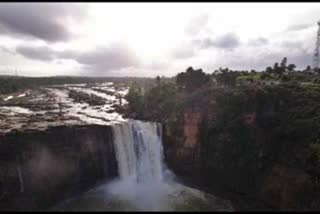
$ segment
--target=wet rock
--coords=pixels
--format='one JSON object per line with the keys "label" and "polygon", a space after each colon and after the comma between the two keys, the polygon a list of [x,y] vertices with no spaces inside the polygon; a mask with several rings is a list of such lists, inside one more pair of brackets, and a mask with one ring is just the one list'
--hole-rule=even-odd
{"label": "wet rock", "polygon": [[0,210],[36,210],[43,209],[59,201],[70,197],[74,194],[88,189],[100,181],[113,178],[117,175],[117,169],[112,140],[112,134],[109,126],[88,125],[75,127],[64,126],[52,127],[44,131],[34,131],[24,132],[18,131],[9,133],[0,137],[0,170],[0,196]]}
{"label": "wet rock", "polygon": [[97,105],[104,105],[105,103],[105,101],[101,98],[95,95],[91,94],[90,95],[85,93],[79,92],[74,90],[70,90],[69,93],[69,97],[73,99],[74,99],[75,102],[85,102],[89,104],[94,106]]}

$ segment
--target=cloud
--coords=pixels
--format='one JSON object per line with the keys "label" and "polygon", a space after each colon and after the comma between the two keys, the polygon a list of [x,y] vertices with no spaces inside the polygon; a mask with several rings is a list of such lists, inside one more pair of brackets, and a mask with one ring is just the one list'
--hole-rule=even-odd
{"label": "cloud", "polygon": [[307,45],[305,41],[301,39],[297,41],[295,40],[283,40],[270,42],[268,45],[264,45],[262,49],[261,46],[247,46],[243,45],[233,51],[222,51],[219,49],[210,48],[212,49],[206,49],[207,53],[205,52],[200,52],[204,54],[199,56],[199,59],[203,59],[200,66],[207,70],[211,70],[216,69],[220,67],[227,67],[234,70],[249,70],[253,69],[258,70],[264,70],[268,66],[273,66],[275,62],[280,62],[286,56],[288,60],[288,64],[295,64],[297,67],[297,69],[304,69],[308,65],[312,65],[312,58],[313,48]]}
{"label": "cloud", "polygon": [[216,47],[230,49],[234,48],[240,45],[240,41],[237,35],[233,33],[228,33],[216,39],[213,43],[214,46]]}
{"label": "cloud", "polygon": [[193,57],[195,54],[195,50],[192,44],[181,44],[175,48],[172,52],[172,56],[175,58],[180,59],[184,59]]}
{"label": "cloud", "polygon": [[188,24],[185,29],[185,32],[189,35],[195,36],[196,35],[203,29],[205,28],[208,22],[209,17],[208,14],[205,14],[198,16],[192,19]]}
{"label": "cloud", "polygon": [[8,53],[12,55],[16,54],[17,53],[13,51],[13,50],[6,47],[1,46],[0,49],[2,51],[6,53]]}
{"label": "cloud", "polygon": [[35,47],[29,46],[20,46],[16,48],[16,52],[22,55],[27,58],[43,61],[48,61],[52,60],[56,58],[56,52],[46,46]]}
{"label": "cloud", "polygon": [[302,49],[302,45],[303,45],[301,41],[282,41],[284,42],[280,43],[281,47],[284,48],[291,50],[296,49],[300,50]]}
{"label": "cloud", "polygon": [[199,46],[200,48],[205,49],[209,48],[214,47],[218,48],[223,49],[231,50],[237,47],[241,44],[240,41],[239,37],[236,34],[232,33],[227,33],[214,39],[207,37],[203,39],[193,40],[193,43]]}
{"label": "cloud", "polygon": [[285,30],[288,31],[298,31],[306,29],[314,26],[314,23],[306,23],[304,24],[295,24],[290,26]]}
{"label": "cloud", "polygon": [[288,61],[288,65],[292,63],[296,65],[298,69],[304,69],[307,65],[311,65],[312,61],[312,53],[306,49],[302,49],[298,50],[298,49],[292,51],[288,51],[285,49],[280,49],[272,51],[260,51],[253,52],[255,51],[249,52],[240,52],[236,54],[225,56],[226,59],[228,59],[227,66],[239,69],[264,69],[268,66],[273,66],[276,61],[280,63],[283,58],[287,57]]}
{"label": "cloud", "polygon": [[16,48],[16,52],[22,55],[27,58],[35,60],[45,61],[62,60],[74,60],[79,64],[83,66],[83,69],[93,72],[99,73],[100,72],[106,72],[112,70],[116,70],[125,68],[130,67],[140,67],[140,60],[132,50],[126,46],[121,44],[113,44],[108,47],[97,47],[94,49],[82,52],[74,51],[75,50],[56,51],[47,46],[40,46],[36,47],[30,46],[20,46]]}
{"label": "cloud", "polygon": [[126,46],[117,44],[114,44],[108,47],[100,47],[94,50],[78,54],[74,58],[77,62],[85,66],[89,69],[92,69],[98,72],[103,72],[120,69],[128,67],[136,67],[140,65],[140,61],[134,52]]}
{"label": "cloud", "polygon": [[167,69],[170,65],[168,61],[160,60],[156,59],[158,60],[154,60],[144,65],[145,70],[146,69],[157,70]]}
{"label": "cloud", "polygon": [[280,63],[283,58],[286,57],[287,57],[288,63],[286,64],[294,64],[296,65],[298,69],[302,69],[306,67],[308,65],[312,65],[312,53],[306,50],[303,50],[299,51],[295,51],[291,53],[290,53],[283,51],[266,53],[265,55],[261,55],[259,58],[265,62],[267,62],[268,63],[264,66],[274,66],[272,65],[276,62],[278,62]]}
{"label": "cloud", "polygon": [[86,16],[86,9],[83,5],[60,3],[2,3],[0,6],[0,32],[7,35],[41,39],[50,42],[64,41],[69,40],[72,36],[72,34],[64,23],[70,18],[75,20],[80,21]]}
{"label": "cloud", "polygon": [[269,43],[269,40],[265,38],[261,37],[258,38],[249,40],[248,43],[248,45],[253,46],[260,46],[265,45]]}
{"label": "cloud", "polygon": [[317,24],[320,18],[319,16],[320,12],[320,10],[319,5],[312,7],[312,9],[305,10],[305,11],[300,13],[293,17],[292,16],[292,20],[290,22],[291,24],[284,30],[289,32],[292,31],[300,31],[305,30],[309,28],[316,28],[318,27]]}

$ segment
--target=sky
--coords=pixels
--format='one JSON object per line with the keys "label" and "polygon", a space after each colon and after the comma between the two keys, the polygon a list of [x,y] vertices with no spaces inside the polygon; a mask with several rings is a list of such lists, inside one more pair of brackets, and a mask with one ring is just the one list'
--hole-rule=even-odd
{"label": "sky", "polygon": [[315,46],[316,34],[320,17],[320,3],[0,3],[0,74],[7,75],[40,76],[72,75],[83,76],[139,76],[154,77],[158,75],[173,76],[191,66],[196,69],[202,68],[204,72],[210,73],[221,67],[240,70],[262,70],[287,57],[289,63],[294,63],[298,69],[303,69],[308,65],[312,65],[312,57]]}

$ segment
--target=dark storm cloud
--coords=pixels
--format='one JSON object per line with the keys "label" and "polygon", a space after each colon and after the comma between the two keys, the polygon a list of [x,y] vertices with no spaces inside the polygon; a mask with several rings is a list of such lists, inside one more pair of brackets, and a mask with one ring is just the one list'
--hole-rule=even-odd
{"label": "dark storm cloud", "polygon": [[236,34],[232,33],[228,33],[214,39],[208,38],[208,37],[201,40],[194,40],[193,42],[202,48],[205,48],[203,49],[214,47],[222,49],[232,49],[238,47],[240,44],[240,40],[238,36]]}
{"label": "dark storm cloud", "polygon": [[186,33],[190,35],[195,35],[197,34],[207,25],[209,16],[206,14],[202,14],[204,15],[201,15],[192,19],[186,27],[185,30]]}
{"label": "dark storm cloud", "polygon": [[24,46],[20,46],[16,48],[16,52],[22,55],[27,58],[43,61],[48,61],[53,60],[56,56],[56,55],[55,51],[45,46],[38,47]]}
{"label": "dark storm cloud", "polygon": [[51,42],[64,41],[70,39],[72,35],[64,24],[64,19],[70,17],[76,20],[82,20],[86,14],[86,8],[82,5],[78,5],[70,3],[68,4],[64,3],[0,3],[0,33],[4,34],[36,38]]}
{"label": "dark storm cloud", "polygon": [[102,72],[111,70],[115,70],[130,67],[137,67],[140,65],[140,61],[134,52],[124,45],[118,44],[114,44],[108,47],[98,47],[92,50],[84,52],[78,52],[70,50],[62,51],[56,51],[46,46],[35,47],[31,46],[20,46],[16,48],[16,52],[22,55],[27,58],[35,60],[46,61],[51,61],[57,59],[70,59],[75,61],[82,65],[86,70],[94,72]]}
{"label": "dark storm cloud", "polygon": [[219,48],[223,48],[230,49],[234,48],[240,45],[240,41],[237,35],[233,33],[228,33],[216,39],[213,43],[214,46]]}
{"label": "dark storm cloud", "polygon": [[83,65],[89,69],[93,69],[97,72],[103,72],[111,70],[115,70],[124,68],[129,67],[135,67],[139,66],[140,62],[136,54],[127,47],[122,45],[113,45],[109,47],[101,47],[91,51],[79,54],[77,54],[74,58],[77,62]]}

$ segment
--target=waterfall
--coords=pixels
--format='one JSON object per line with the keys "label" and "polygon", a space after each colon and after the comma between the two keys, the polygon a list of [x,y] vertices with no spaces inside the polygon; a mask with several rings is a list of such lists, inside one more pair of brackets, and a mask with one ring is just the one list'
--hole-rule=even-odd
{"label": "waterfall", "polygon": [[138,183],[153,182],[161,182],[163,178],[163,152],[161,134],[161,126],[159,123],[145,122],[134,120],[129,120],[128,122],[116,124],[113,127],[114,143],[120,179],[124,180],[130,178]]}
{"label": "waterfall", "polygon": [[118,167],[119,179],[108,184],[107,189],[108,194],[112,194],[114,198],[120,198],[129,202],[139,209],[142,210],[152,210],[157,211],[164,209],[162,201],[166,198],[165,195],[167,191],[167,175],[169,171],[163,162],[162,131],[160,123],[144,122],[136,120],[130,120],[123,123],[115,124],[112,126],[114,141],[114,145]]}
{"label": "waterfall", "polygon": [[20,163],[17,167],[18,176],[20,185],[20,192],[24,192],[24,183],[22,174],[20,165]]}
{"label": "waterfall", "polygon": [[144,122],[136,120],[128,120],[128,121],[112,125],[113,140],[116,159],[118,166],[119,177],[100,186],[93,189],[83,196],[73,202],[66,203],[62,210],[69,210],[76,211],[72,208],[80,208],[80,212],[85,207],[85,211],[178,211],[183,210],[192,211],[227,210],[224,203],[215,203],[216,199],[212,195],[210,200],[207,199],[208,194],[185,186],[177,182],[174,175],[166,166],[163,160],[162,133],[161,124],[149,122]]}

